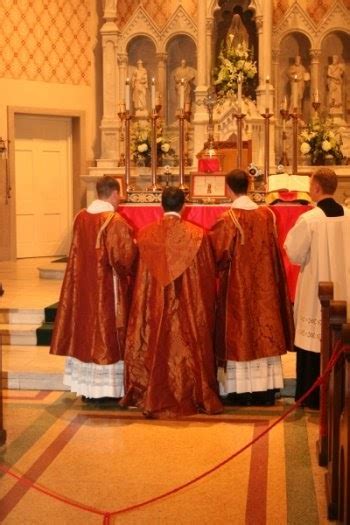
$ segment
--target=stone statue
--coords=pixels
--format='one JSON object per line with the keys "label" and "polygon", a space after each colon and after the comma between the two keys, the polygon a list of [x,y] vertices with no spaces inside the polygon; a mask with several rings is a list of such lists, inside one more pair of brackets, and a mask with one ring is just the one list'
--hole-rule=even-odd
{"label": "stone statue", "polygon": [[173,76],[175,84],[175,91],[176,89],[178,104],[180,99],[180,87],[183,79],[184,91],[184,104],[191,104],[191,97],[192,91],[195,85],[196,75],[196,71],[193,67],[187,66],[185,58],[181,60],[181,65],[174,70],[174,74]]}
{"label": "stone statue", "polygon": [[335,108],[342,113],[343,111],[343,80],[345,69],[344,63],[340,61],[339,55],[333,55],[332,59],[332,63],[328,66],[327,75],[328,99],[328,104],[329,108]]}
{"label": "stone statue", "polygon": [[290,91],[291,95],[290,104],[290,111],[293,111],[296,101],[298,110],[302,112],[303,102],[305,87],[305,82],[310,81],[310,74],[306,69],[301,62],[301,58],[298,54],[294,59],[294,64],[290,65],[287,73],[290,84]]}
{"label": "stone statue", "polygon": [[131,78],[132,96],[134,108],[135,111],[143,111],[147,110],[147,104],[146,97],[148,86],[148,76],[147,71],[143,65],[142,60],[138,60],[136,69],[133,72]]}
{"label": "stone statue", "polygon": [[234,14],[232,19],[231,24],[227,33],[225,44],[227,49],[235,48],[239,44],[246,44],[248,47],[248,42],[249,36],[247,31],[245,27],[239,14]]}

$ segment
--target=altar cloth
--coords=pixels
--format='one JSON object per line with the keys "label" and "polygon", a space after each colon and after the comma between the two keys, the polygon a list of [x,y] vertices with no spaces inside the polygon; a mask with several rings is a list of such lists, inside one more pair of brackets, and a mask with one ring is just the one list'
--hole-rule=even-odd
{"label": "altar cloth", "polygon": [[[288,287],[291,300],[294,301],[297,278],[299,273],[299,266],[291,264],[283,248],[283,244],[287,234],[301,214],[311,209],[311,205],[280,205],[278,206],[270,206],[276,217],[279,243],[282,253],[288,283]],[[126,219],[136,232],[141,228],[161,218],[162,214],[162,209],[160,205],[148,204],[120,204],[118,208],[119,213]],[[187,220],[208,230],[213,226],[219,216],[230,207],[226,204],[220,205],[196,205],[186,204],[183,213],[182,217]]]}

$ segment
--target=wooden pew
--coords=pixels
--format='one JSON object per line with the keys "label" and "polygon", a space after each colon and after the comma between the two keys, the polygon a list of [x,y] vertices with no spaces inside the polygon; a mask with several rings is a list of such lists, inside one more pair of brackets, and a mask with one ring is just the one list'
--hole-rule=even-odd
{"label": "wooden pew", "polygon": [[[333,300],[334,294],[333,282],[319,282],[318,295],[321,305],[321,365],[320,369],[322,375],[328,364],[330,355],[330,326],[329,319],[330,301]],[[320,388],[320,435],[317,444],[319,466],[327,466],[328,462],[328,420],[327,416],[328,408],[328,380]]]}
{"label": "wooden pew", "polygon": [[[328,433],[328,443],[326,483],[327,501],[328,519],[332,520],[337,519],[339,512],[338,498],[340,489],[339,482],[339,469],[340,425],[341,415],[343,410],[344,390],[344,356],[342,356],[333,368],[329,378],[328,400],[327,407]],[[347,306],[345,301],[331,301],[330,306],[329,315],[331,332],[330,339],[330,358],[331,358],[335,343],[341,340],[342,326],[346,322],[347,316]]]}
{"label": "wooden pew", "polygon": [[349,346],[344,356],[344,386],[343,409],[340,422],[340,436],[339,440],[340,444],[339,457],[339,482],[338,507],[338,522],[346,525],[350,523],[350,324],[344,324],[342,328],[342,334],[341,339],[344,345]]}

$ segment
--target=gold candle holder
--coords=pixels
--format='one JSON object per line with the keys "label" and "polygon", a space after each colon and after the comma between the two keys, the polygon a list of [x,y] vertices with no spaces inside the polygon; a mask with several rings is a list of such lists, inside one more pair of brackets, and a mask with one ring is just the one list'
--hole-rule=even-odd
{"label": "gold candle holder", "polygon": [[298,108],[294,106],[293,112],[289,116],[292,120],[293,139],[292,156],[292,173],[297,175],[298,171],[298,127],[299,117]]}
{"label": "gold candle holder", "polygon": [[157,105],[152,109],[151,120],[151,186],[147,189],[154,192],[162,190],[160,189],[162,188],[158,185],[156,180],[157,176],[157,121],[159,117],[159,112],[161,108],[161,105]]}
{"label": "gold candle holder", "polygon": [[264,119],[264,183],[266,188],[266,186],[269,174],[270,160],[269,161],[270,155],[269,157],[270,149],[270,120],[273,115],[274,114],[269,112],[269,108],[266,108],[264,113],[261,114]]}
{"label": "gold candle holder", "polygon": [[125,110],[125,106],[123,104],[121,110],[118,114],[118,116],[124,126],[125,130],[125,152],[123,161],[125,165],[125,171],[126,191],[129,192],[134,191],[134,186],[130,183],[131,167],[131,158],[130,135],[130,122],[132,118],[131,114],[129,110]]}
{"label": "gold candle holder", "polygon": [[282,118],[282,150],[281,157],[279,163],[283,165],[284,166],[289,166],[289,160],[287,154],[286,145],[287,137],[286,128],[286,124],[290,117],[288,110],[284,108],[280,108],[280,114]]}
{"label": "gold candle holder", "polygon": [[237,167],[242,169],[243,159],[243,122],[242,122],[246,115],[243,113],[239,112],[233,115],[237,122]]}
{"label": "gold candle holder", "polygon": [[187,107],[186,110],[180,109],[177,115],[179,122],[179,188],[183,190],[188,190],[188,186],[184,183],[185,165],[186,160],[185,157],[185,120],[190,121],[191,113],[189,107]]}

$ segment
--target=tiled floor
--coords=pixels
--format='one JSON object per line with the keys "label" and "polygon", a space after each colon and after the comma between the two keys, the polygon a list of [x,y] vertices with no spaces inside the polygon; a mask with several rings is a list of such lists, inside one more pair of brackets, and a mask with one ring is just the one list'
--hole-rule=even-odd
{"label": "tiled floor", "polygon": [[[5,293],[0,299],[0,308],[12,308],[41,309],[58,301],[62,281],[55,280],[39,279],[38,267],[49,267],[54,258],[38,258],[36,259],[20,259],[14,262],[0,262],[0,277]],[[49,355],[49,347],[23,346],[9,346],[3,345],[3,370],[9,374],[23,373],[50,374],[62,374],[64,363],[64,357]],[[283,357],[284,377],[289,378],[295,377],[295,356],[291,353]],[[17,381],[12,382],[8,381],[8,387],[19,388]],[[58,389],[57,383],[50,383],[52,388]],[[43,383],[40,383],[40,388],[43,388]],[[29,388],[26,382],[24,387]],[[53,380],[53,375],[48,379]]]}

